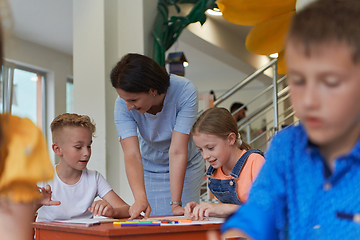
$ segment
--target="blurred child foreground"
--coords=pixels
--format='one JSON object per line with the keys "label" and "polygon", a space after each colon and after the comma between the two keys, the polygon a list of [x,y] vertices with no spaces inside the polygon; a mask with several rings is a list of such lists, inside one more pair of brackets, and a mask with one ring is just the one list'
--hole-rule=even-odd
{"label": "blurred child foreground", "polygon": [[185,216],[189,216],[196,220],[201,220],[205,217],[212,216],[226,216],[237,210],[237,208],[247,200],[250,188],[265,161],[262,152],[256,149],[252,149],[248,144],[242,141],[237,127],[237,123],[228,110],[224,108],[218,108],[214,107],[207,110],[197,119],[192,128],[191,132],[194,142],[199,149],[204,159],[210,164],[206,174],[208,178],[208,186],[210,190],[221,203],[208,203],[206,202],[199,204],[193,201],[189,203],[185,206]]}
{"label": "blurred child foreground", "polygon": [[267,153],[266,162],[253,185],[248,202],[226,221],[222,228],[223,236],[243,236],[258,240],[267,239],[360,239],[360,226],[357,219],[360,213],[359,195],[360,191],[360,63],[360,0],[318,0],[297,13],[294,17],[289,33],[286,45],[286,58],[288,69],[288,84],[290,88],[290,97],[297,116],[300,120],[300,124],[281,131],[275,136]]}
{"label": "blurred child foreground", "polygon": [[[95,131],[95,126],[91,121],[89,117],[75,114],[69,114],[65,113],[55,118],[51,124],[52,138],[53,142],[52,149],[60,158],[59,164],[55,166],[55,176],[51,181],[40,184],[39,187],[43,195],[43,199],[39,203],[38,207],[40,207],[36,221],[45,221],[64,220],[80,218],[91,218],[96,215],[117,218],[129,217],[129,207],[112,189],[108,183],[99,172],[88,170],[86,167],[91,155],[91,150],[92,138]],[[100,197],[100,200],[94,202],[95,197]]]}
{"label": "blurred child foreground", "polygon": [[0,117],[0,239],[13,239],[20,240],[29,238],[31,231],[31,223],[34,219],[35,202],[42,197],[37,188],[36,182],[50,180],[54,175],[54,170],[50,160],[46,144],[42,132],[30,119],[22,118],[8,114],[1,114]]}

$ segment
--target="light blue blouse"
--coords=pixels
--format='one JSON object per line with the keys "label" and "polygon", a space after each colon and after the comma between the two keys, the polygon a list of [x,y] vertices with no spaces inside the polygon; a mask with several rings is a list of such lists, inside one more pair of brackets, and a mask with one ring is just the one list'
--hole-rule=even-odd
{"label": "light blue blouse", "polygon": [[[176,75],[170,75],[170,84],[165,97],[162,111],[155,115],[147,113],[140,113],[134,109],[128,111],[126,107],[126,102],[118,96],[115,103],[115,122],[119,138],[125,139],[132,136],[138,136],[142,158],[155,164],[144,165],[144,168],[147,166],[154,168],[154,165],[162,165],[165,167],[156,166],[156,169],[146,169],[151,171],[156,170],[157,172],[168,171],[169,163],[169,149],[173,130],[185,134],[189,134],[192,126],[196,118],[198,110],[198,94],[195,85],[187,79]],[[190,137],[188,151],[188,162],[200,151],[196,147],[192,139]]]}

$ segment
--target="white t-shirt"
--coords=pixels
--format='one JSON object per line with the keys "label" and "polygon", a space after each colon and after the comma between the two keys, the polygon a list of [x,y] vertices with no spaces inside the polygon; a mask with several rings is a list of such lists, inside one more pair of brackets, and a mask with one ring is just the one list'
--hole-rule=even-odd
{"label": "white t-shirt", "polygon": [[54,177],[51,181],[38,184],[39,187],[45,187],[47,183],[51,186],[52,196],[52,200],[61,202],[61,204],[57,206],[43,206],[39,209],[36,221],[38,222],[43,221],[66,220],[80,218],[92,218],[93,214],[88,209],[92,204],[95,198],[98,196],[102,199],[112,189],[106,180],[99,172],[85,169],[82,172],[81,178],[76,184],[70,185],[64,183],[58,176],[56,172]]}

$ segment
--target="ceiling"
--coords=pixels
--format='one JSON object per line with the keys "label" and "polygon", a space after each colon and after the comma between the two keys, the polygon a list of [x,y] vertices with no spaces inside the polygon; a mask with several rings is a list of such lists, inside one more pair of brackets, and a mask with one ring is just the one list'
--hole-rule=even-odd
{"label": "ceiling", "polygon": [[72,10],[73,4],[73,0],[8,0],[12,14],[12,21],[13,29],[11,30],[17,37],[25,40],[31,42],[72,55],[73,49],[73,26],[72,28],[73,16]]}
{"label": "ceiling", "polygon": [[[72,24],[73,18],[73,14],[72,9],[74,0],[8,0],[12,14],[12,23],[13,27],[12,31],[17,37],[25,40],[31,42],[72,55],[73,49],[73,28]],[[237,38],[244,40],[250,28],[229,23],[221,17],[217,17],[207,16],[211,18],[230,32],[237,35]]]}
{"label": "ceiling", "polygon": [[[68,54],[73,56],[73,0],[0,0],[0,12],[3,22],[10,22],[12,26],[10,30],[16,37],[36,44]],[[200,47],[192,42],[187,41],[187,44],[193,45],[194,48],[198,48],[209,43],[216,48],[222,48],[223,53],[226,52],[223,59],[213,56],[217,59],[239,71],[249,74],[264,64],[264,62],[259,55],[255,55],[248,52],[245,47],[245,38],[252,27],[236,25],[228,22],[221,16],[213,16],[207,15],[208,19],[216,25],[218,30],[223,29],[220,34],[214,34],[215,38],[220,38],[223,45],[229,48],[225,49],[200,36],[203,40]],[[198,69],[217,69],[217,71],[223,71],[217,66],[209,66],[204,64],[204,60],[197,62]],[[191,9],[193,5],[189,4],[184,4],[180,14],[187,14]],[[12,16],[4,14],[3,8],[4,4],[9,4],[9,8]],[[170,15],[177,15],[174,10],[169,7],[169,11]],[[238,60],[251,68],[244,69],[243,64],[238,64]],[[207,49],[204,53],[210,53]],[[228,43],[233,42],[236,46]],[[184,30],[182,36],[186,35]],[[236,58],[235,62],[233,57]]]}
{"label": "ceiling", "polygon": [[[238,83],[243,75],[245,76],[252,73],[257,66],[251,62],[247,56],[249,54],[245,48],[245,39],[251,27],[235,25],[228,22],[223,17],[216,17],[208,16],[213,22],[231,34],[217,34],[217,37],[223,37],[222,41],[232,38],[236,43],[238,48],[243,48],[243,52],[238,54],[239,51],[230,51],[217,46],[188,30],[183,31],[179,39],[183,39],[181,43],[184,47],[189,49],[186,54],[191,63],[196,62],[196,67],[189,66],[187,70],[187,75],[194,81],[205,79],[209,83],[213,84],[217,83],[219,78],[223,81],[220,89],[216,89],[217,86],[211,86],[208,84],[198,84],[201,93],[208,93],[210,88],[216,90],[216,94],[219,96],[229,88]],[[18,38],[68,54],[73,56],[73,0],[0,0],[0,14],[3,18],[4,23],[3,5],[8,3],[13,17],[5,16],[12,24],[11,32]],[[269,79],[259,79],[267,84]],[[231,44],[224,44],[228,46]]]}

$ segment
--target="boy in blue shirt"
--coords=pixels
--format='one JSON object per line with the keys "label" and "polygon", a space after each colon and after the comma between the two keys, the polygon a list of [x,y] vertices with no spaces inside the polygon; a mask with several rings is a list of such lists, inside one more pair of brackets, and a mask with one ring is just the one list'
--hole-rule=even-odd
{"label": "boy in blue shirt", "polygon": [[286,44],[286,57],[291,100],[300,124],[279,132],[272,141],[266,156],[267,160],[252,188],[248,202],[244,205],[227,220],[222,227],[223,237],[240,236],[258,240],[267,239],[360,239],[360,199],[360,31],[360,0],[318,0],[297,13],[294,17]]}

